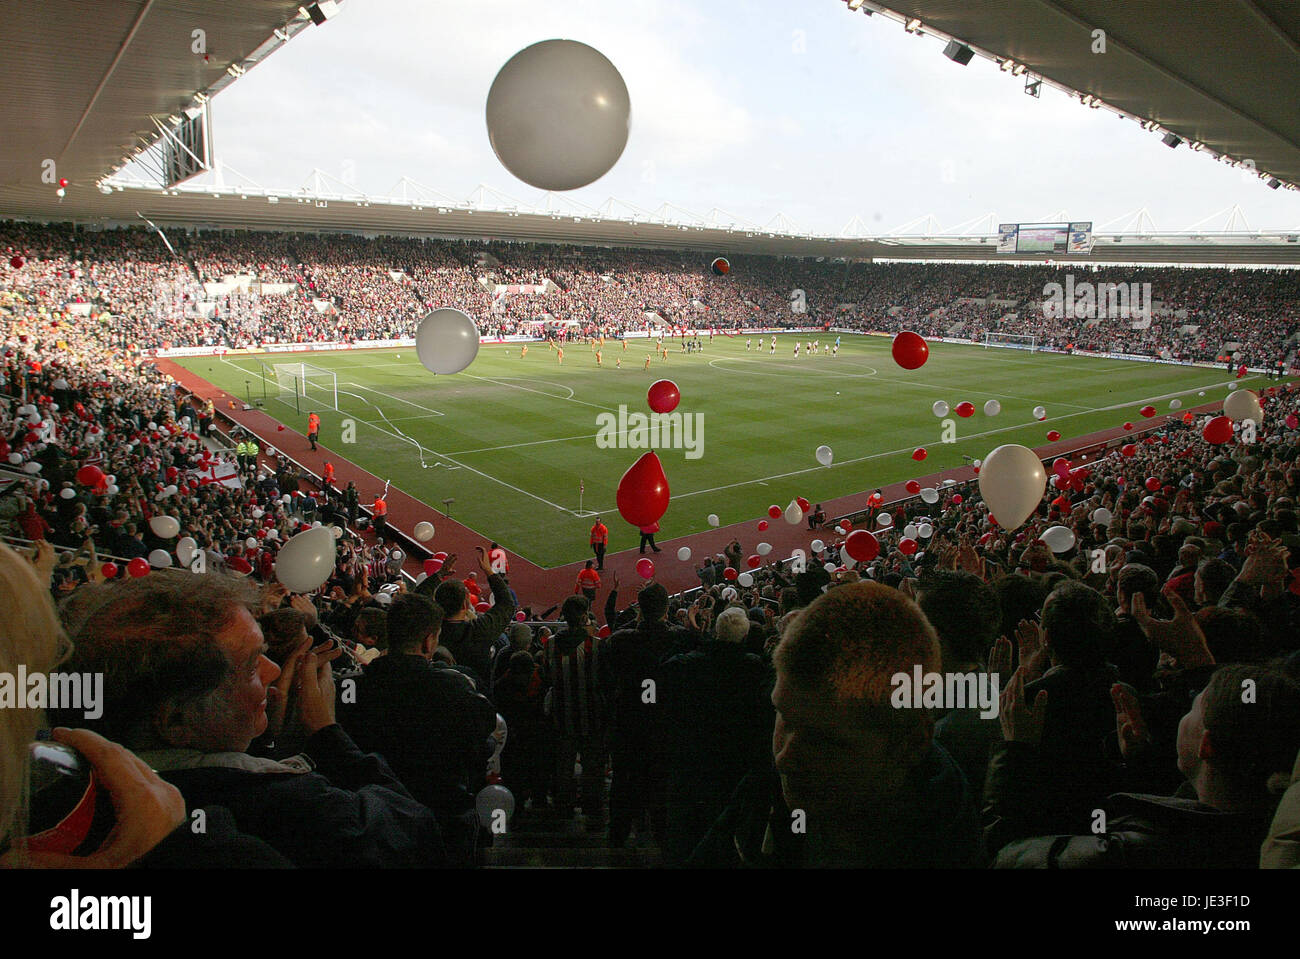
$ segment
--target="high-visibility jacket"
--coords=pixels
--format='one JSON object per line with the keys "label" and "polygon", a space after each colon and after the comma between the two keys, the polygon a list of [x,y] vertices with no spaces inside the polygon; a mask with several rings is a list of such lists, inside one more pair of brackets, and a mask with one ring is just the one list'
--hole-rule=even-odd
{"label": "high-visibility jacket", "polygon": [[608,540],[608,530],[604,523],[598,523],[592,527],[589,541],[590,545],[601,544],[607,544]]}
{"label": "high-visibility jacket", "polygon": [[308,422],[308,433],[319,433],[320,423],[320,419],[318,415],[313,413],[309,415]]}
{"label": "high-visibility jacket", "polygon": [[375,516],[386,516],[387,510],[387,503],[381,498],[377,496],[372,506],[372,511]]}
{"label": "high-visibility jacket", "polygon": [[258,455],[260,451],[258,444],[254,441],[249,441],[247,445],[247,454],[254,457]]}
{"label": "high-visibility jacket", "polygon": [[248,453],[248,443],[241,441],[236,446],[236,456],[246,456]]}

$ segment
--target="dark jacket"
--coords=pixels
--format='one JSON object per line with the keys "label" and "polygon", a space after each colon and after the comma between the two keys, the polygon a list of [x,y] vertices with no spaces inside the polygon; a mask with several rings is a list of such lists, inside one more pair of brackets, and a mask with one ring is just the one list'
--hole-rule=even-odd
{"label": "dark jacket", "polygon": [[[604,643],[598,663],[598,680],[605,703],[615,745],[632,747],[645,744],[659,750],[664,742],[661,665],[668,659],[685,648],[686,632],[663,621],[615,631]],[[654,700],[647,702],[647,679],[654,683]]]}
{"label": "dark jacket", "polygon": [[[911,796],[902,804],[903,813],[891,820],[877,820],[871,825],[878,838],[867,859],[835,864],[864,868],[978,868],[984,860],[974,797],[962,773],[937,743],[913,770],[905,787]],[[694,867],[814,867],[825,865],[810,858],[807,837],[791,833],[792,816],[782,797],[778,776],[771,770],[749,775],[741,782],[726,810],[696,849],[688,864]],[[769,851],[763,851],[770,829]]]}
{"label": "dark jacket", "polygon": [[496,601],[491,609],[472,620],[453,622],[443,621],[439,638],[440,645],[449,650],[458,664],[472,669],[480,681],[479,688],[486,691],[491,677],[492,650],[497,639],[505,630],[515,613],[516,603],[504,579],[499,574],[490,574],[487,580]]}
{"label": "dark jacket", "polygon": [[[247,765],[194,765],[187,751],[172,750],[140,755],[181,791],[189,808],[217,805],[228,808],[241,832],[263,841],[295,866],[329,868],[438,866],[444,864],[444,849],[435,815],[414,799],[380,756],[363,753],[338,724],[320,730],[308,740],[303,753],[315,771],[297,772],[246,756]],[[222,756],[204,756],[200,761],[213,762]],[[241,754],[223,754],[237,759]]]}
{"label": "dark jacket", "polygon": [[337,708],[338,719],[362,748],[382,754],[414,797],[438,813],[443,823],[473,807],[473,797],[483,779],[490,750],[485,746],[496,725],[496,710],[486,698],[473,691],[463,674],[436,667],[420,655],[388,653],[367,665],[357,679],[353,696],[343,698]]}
{"label": "dark jacket", "polygon": [[998,868],[1048,868],[1067,869],[1110,868],[1207,869],[1211,868],[1258,869],[1261,845],[1268,832],[1272,812],[1226,813],[1191,798],[1120,793],[1110,796],[1104,805],[1107,831],[1102,835],[1043,836],[1014,841],[998,852],[994,865]]}

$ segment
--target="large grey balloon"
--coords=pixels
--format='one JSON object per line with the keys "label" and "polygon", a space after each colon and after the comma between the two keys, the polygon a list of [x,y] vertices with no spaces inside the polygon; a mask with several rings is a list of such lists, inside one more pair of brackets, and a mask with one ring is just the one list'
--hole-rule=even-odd
{"label": "large grey balloon", "polygon": [[489,91],[485,112],[490,142],[499,160],[514,175],[535,188],[551,191],[573,190],[590,184],[608,172],[619,159],[627,143],[630,121],[630,99],[625,83],[615,66],[600,52],[578,41],[556,39],[539,42],[517,53],[500,70]]}
{"label": "large grey balloon", "polygon": [[309,593],[321,586],[331,575],[335,567],[336,548],[334,538],[330,530],[323,526],[306,530],[290,538],[280,550],[275,562],[275,574],[277,579],[293,593]]}
{"label": "large grey balloon", "polygon": [[434,373],[449,374],[461,372],[473,362],[479,349],[479,332],[473,320],[463,312],[450,308],[442,308],[430,312],[421,319],[416,334],[416,346],[418,358],[424,367]]}

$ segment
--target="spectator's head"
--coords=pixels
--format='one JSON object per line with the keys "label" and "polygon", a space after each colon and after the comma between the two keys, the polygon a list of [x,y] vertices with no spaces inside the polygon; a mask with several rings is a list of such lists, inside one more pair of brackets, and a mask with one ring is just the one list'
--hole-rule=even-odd
{"label": "spectator's head", "polygon": [[101,718],[89,720],[76,711],[64,711],[57,719],[65,725],[85,726],[134,750],[170,747],[187,748],[206,753],[241,752],[267,727],[267,689],[280,670],[267,656],[263,635],[250,610],[256,596],[246,582],[230,577],[155,570],[147,577],[82,588],[65,602],[62,615],[76,648],[69,670],[104,674],[104,701]]}
{"label": "spectator's head", "polygon": [[772,701],[777,710],[772,750],[789,807],[806,809],[813,820],[829,817],[856,820],[891,805],[913,767],[926,755],[932,741],[933,723],[926,711],[891,707],[892,678],[899,673],[911,674],[917,664],[926,672],[937,672],[942,664],[938,637],[917,606],[897,591],[875,583],[863,582],[838,587],[818,598],[790,622],[774,655],[777,679]]}
{"label": "spectator's head", "polygon": [[652,623],[666,620],[669,600],[667,591],[663,585],[655,583],[643,587],[638,594],[638,606],[643,622]]}
{"label": "spectator's head", "polygon": [[594,564],[592,560],[586,560],[584,568],[588,570],[592,569]]}
{"label": "spectator's head", "polygon": [[1274,793],[1284,791],[1300,747],[1300,687],[1277,668],[1255,664],[1243,664],[1220,667],[1179,724],[1177,740],[1178,768],[1195,788],[1200,801],[1221,809],[1246,810],[1261,808],[1276,800]]}
{"label": "spectator's head", "polygon": [[999,634],[1001,616],[996,592],[976,575],[968,572],[936,570],[927,573],[920,581],[917,603],[939,636],[945,670],[951,672],[969,671],[972,666],[978,667],[986,662],[988,651]]}
{"label": "spectator's head", "polygon": [[561,607],[561,617],[571,630],[575,630],[585,625],[589,614],[590,604],[585,596],[574,595],[566,598]]}
{"label": "spectator's head", "polygon": [[1194,599],[1197,604],[1204,606],[1215,606],[1237,574],[1234,567],[1225,560],[1215,558],[1202,561],[1197,568],[1194,583]]}
{"label": "spectator's head", "polygon": [[529,652],[533,639],[531,630],[525,623],[517,622],[510,625],[507,635],[511,649],[516,652]]}
{"label": "spectator's head", "polygon": [[1117,579],[1117,601],[1121,610],[1129,611],[1132,598],[1139,593],[1143,596],[1148,609],[1153,609],[1159,596],[1160,582],[1155,570],[1141,562],[1129,562],[1122,568]]}
{"label": "spectator's head", "polygon": [[1199,547],[1193,544],[1186,544],[1178,549],[1178,566],[1185,570],[1195,568],[1200,561],[1201,557],[1201,551]]}
{"label": "spectator's head", "polygon": [[372,646],[381,650],[387,650],[387,631],[386,622],[387,612],[382,608],[367,606],[360,610],[355,621],[354,627],[355,637],[358,642],[366,646]]}
{"label": "spectator's head", "polygon": [[1041,620],[1044,636],[1044,642],[1054,665],[1073,666],[1098,666],[1103,660],[1103,650],[1110,648],[1115,625],[1114,613],[1104,595],[1082,583],[1071,581],[1059,586],[1050,593],[1044,603]]}
{"label": "spectator's head", "polygon": [[438,647],[438,640],[443,619],[443,609],[422,595],[409,593],[397,596],[388,607],[385,624],[390,655],[418,655],[429,659]]}
{"label": "spectator's head", "polygon": [[746,611],[739,607],[730,607],[722,612],[718,617],[715,623],[715,635],[718,641],[734,643],[743,643],[747,637],[750,626],[750,621]]}
{"label": "spectator's head", "polygon": [[998,635],[1015,636],[1015,629],[1022,620],[1031,619],[1038,614],[1048,593],[1040,581],[1025,575],[1010,573],[999,577],[992,585],[997,596],[1001,617]]}
{"label": "spectator's head", "polygon": [[462,581],[451,578],[438,584],[433,595],[434,601],[441,609],[446,619],[452,620],[466,617],[471,609],[471,597],[469,591]]}
{"label": "spectator's head", "polygon": [[[21,664],[31,674],[49,674],[71,650],[50,601],[48,589],[40,582],[32,563],[0,543],[0,612],[4,613],[0,627],[0,674],[15,677]],[[0,845],[26,832],[26,760],[28,747],[43,723],[40,710],[11,708],[0,710]]]}

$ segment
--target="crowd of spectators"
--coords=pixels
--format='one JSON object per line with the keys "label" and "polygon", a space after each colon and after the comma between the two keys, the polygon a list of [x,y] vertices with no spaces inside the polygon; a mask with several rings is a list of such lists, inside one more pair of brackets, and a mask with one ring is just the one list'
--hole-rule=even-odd
{"label": "crowd of spectators", "polygon": [[[500,783],[513,792],[515,817],[578,821],[615,848],[651,837],[674,866],[1093,867],[1296,865],[1300,786],[1300,432],[1284,425],[1300,408],[1290,384],[1264,391],[1266,416],[1256,442],[1209,446],[1195,422],[1177,421],[1079,464],[1016,530],[998,526],[970,483],[825,522],[821,547],[792,563],[760,558],[739,540],[699,567],[700,588],[674,596],[652,581],[629,596],[613,574],[598,607],[586,596],[520,596],[480,549],[475,570],[450,555],[417,583],[400,577],[400,551],[358,528],[355,490],[313,487],[268,448],[237,464],[212,407],[198,404],[142,356],[163,335],[227,336],[197,316],[189,328],[150,315],[152,283],[192,296],[190,267],[149,248],[157,236],[7,225],[0,243],[25,259],[0,288],[0,464],[8,467],[0,506],[12,537],[32,558],[0,546],[1,666],[53,670],[72,645],[62,669],[105,677],[102,715],[58,708],[49,716],[102,773],[126,828],[85,864],[470,865],[496,833],[479,800]],[[671,319],[704,306],[732,321],[781,309],[790,289],[803,288],[819,318],[879,324],[900,301],[912,327],[964,297],[1012,298],[1050,274],[1016,268],[733,261],[733,283],[723,286],[675,253],[479,250],[458,244],[247,236],[182,240],[205,275],[293,276],[305,299],[328,299],[322,324],[378,312],[350,331],[408,330],[436,277],[493,308],[474,271],[511,283],[556,283],[555,310],[659,311]],[[1149,274],[1171,303],[1226,324],[1281,325],[1295,281],[1284,274]],[[288,538],[317,524],[337,530],[335,568],[319,591],[293,596],[275,577],[275,555]],[[898,701],[895,677],[917,671],[993,689],[997,704]],[[5,709],[0,761],[6,797],[18,796],[29,718]],[[67,858],[23,850],[24,809],[0,809],[5,861],[68,866]],[[876,559],[856,563],[844,551],[851,524],[865,520],[883,545]],[[176,828],[199,808],[217,825],[205,839]],[[1053,526],[1069,529],[1073,545],[1053,551],[1040,536]],[[307,312],[283,320],[298,335],[317,335]],[[914,553],[899,538],[908,526],[929,530]],[[993,312],[965,305],[961,322],[985,323]]]}

